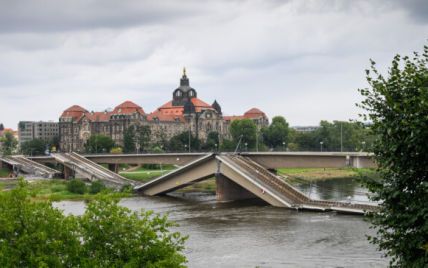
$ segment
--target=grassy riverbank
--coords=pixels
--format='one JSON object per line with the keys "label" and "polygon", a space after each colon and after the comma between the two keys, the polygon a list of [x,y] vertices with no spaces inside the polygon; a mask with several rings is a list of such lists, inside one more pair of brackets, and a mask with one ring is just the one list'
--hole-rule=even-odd
{"label": "grassy riverbank", "polygon": [[376,177],[377,173],[374,169],[364,168],[359,169],[355,168],[281,168],[277,170],[278,174],[286,177],[290,179],[295,179],[311,181],[320,180],[336,179],[341,178],[347,179],[351,178]]}
{"label": "grassy riverbank", "polygon": [[8,178],[10,173],[10,170],[6,168],[2,167],[4,168],[0,168],[0,178]]}
{"label": "grassy riverbank", "polygon": [[[91,200],[95,198],[97,194],[91,194],[87,192],[82,194],[73,193],[67,190],[67,184],[68,182],[62,179],[54,179],[48,180],[42,179],[44,180],[37,180],[28,182],[28,188],[30,192],[31,197],[35,200],[48,200],[52,201],[71,200]],[[120,192],[112,190],[107,188],[102,191],[102,194],[109,196],[113,198],[120,198],[134,196],[134,194],[130,192]],[[14,187],[18,184],[18,180],[5,180],[0,182],[0,192]]]}

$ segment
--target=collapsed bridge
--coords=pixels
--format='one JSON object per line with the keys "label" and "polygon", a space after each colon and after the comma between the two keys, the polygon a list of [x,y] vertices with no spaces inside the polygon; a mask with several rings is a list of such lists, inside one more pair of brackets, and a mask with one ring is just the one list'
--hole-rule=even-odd
{"label": "collapsed bridge", "polygon": [[359,204],[331,201],[326,201],[311,199],[282,179],[269,171],[258,163],[245,156],[230,154],[208,154],[178,169],[140,186],[136,186],[135,189],[139,193],[152,196],[165,194],[209,178],[216,177],[217,189],[216,191],[217,199],[223,201],[254,198],[260,198],[272,206],[299,209],[323,211],[335,211],[347,213],[356,213],[361,214],[376,209],[376,205]]}

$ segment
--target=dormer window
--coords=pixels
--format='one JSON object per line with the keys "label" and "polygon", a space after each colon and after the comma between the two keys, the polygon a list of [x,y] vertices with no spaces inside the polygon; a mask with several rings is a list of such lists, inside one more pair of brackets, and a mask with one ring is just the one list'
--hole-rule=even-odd
{"label": "dormer window", "polygon": [[177,91],[176,92],[175,96],[177,97],[181,97],[182,96],[182,92],[179,90]]}

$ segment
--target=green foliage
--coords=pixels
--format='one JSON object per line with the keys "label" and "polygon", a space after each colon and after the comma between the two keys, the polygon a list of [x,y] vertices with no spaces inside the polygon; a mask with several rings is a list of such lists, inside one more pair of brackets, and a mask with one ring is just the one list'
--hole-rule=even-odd
{"label": "green foliage", "polygon": [[0,137],[0,141],[1,145],[0,148],[3,155],[9,155],[13,153],[17,146],[18,142],[14,136],[13,137],[13,133],[9,131],[5,131],[3,135],[3,137]]}
{"label": "green foliage", "polygon": [[71,179],[67,184],[67,190],[72,193],[79,194],[83,194],[85,193],[87,189],[86,185],[83,181],[76,179]]}
{"label": "green foliage", "polygon": [[[326,151],[351,151],[369,151],[372,146],[375,136],[370,130],[370,126],[359,122],[339,121],[327,122],[329,121],[321,121],[318,129],[313,131],[303,132],[292,130],[289,133],[290,141],[289,150],[312,151],[320,151],[320,142],[323,142],[323,150]],[[341,146],[341,137],[342,139],[342,149]]]}
{"label": "green foliage", "polygon": [[237,145],[236,144],[233,140],[225,139],[224,138],[220,146],[220,150],[223,151],[234,151]]}
{"label": "green foliage", "polygon": [[0,195],[0,267],[184,267],[186,259],[182,253],[186,237],[182,237],[180,233],[169,231],[175,224],[167,220],[166,216],[155,215],[151,212],[134,212],[118,205],[118,201],[102,197],[89,203],[85,212],[82,216],[67,216],[47,202],[31,202],[25,183],[21,181],[19,187]]}
{"label": "green foliage", "polygon": [[52,207],[50,203],[42,202],[31,202],[23,180],[17,189],[3,193],[0,197],[0,267],[74,267],[78,265],[80,244],[79,237],[73,233],[77,226],[74,217],[66,217],[58,210]]}
{"label": "green foliage", "polygon": [[171,151],[177,151],[179,152],[187,150],[188,152],[189,148],[189,137],[190,139],[190,149],[193,150],[198,150],[200,146],[200,140],[195,137],[195,136],[191,134],[189,135],[189,131],[185,131],[180,134],[173,136],[170,140],[168,144],[168,149]]}
{"label": "green foliage", "polygon": [[44,140],[40,139],[32,139],[34,140],[27,141],[21,144],[21,152],[26,155],[44,155],[47,147],[47,143]]}
{"label": "green foliage", "polygon": [[91,182],[91,183],[89,187],[89,193],[91,194],[95,194],[99,193],[104,190],[106,189],[106,188],[105,184],[101,181],[99,180],[98,180]]}
{"label": "green foliage", "polygon": [[380,138],[375,140],[373,150],[382,175],[382,180],[370,180],[366,181],[368,187],[373,194],[373,200],[380,201],[379,211],[372,213],[369,218],[378,232],[376,237],[370,237],[370,241],[376,244],[391,257],[391,265],[402,267],[428,267],[428,168],[428,66],[428,47],[426,45],[423,56],[415,54],[414,58],[395,56],[386,78],[378,72],[372,60],[371,69],[367,71],[367,78],[370,88],[359,90],[365,99],[359,106],[368,111],[363,120],[370,119],[373,123],[371,130]]}
{"label": "green foliage", "polygon": [[287,147],[289,140],[288,136],[289,130],[289,126],[284,117],[280,116],[277,116],[272,119],[272,123],[266,128],[262,129],[262,134],[264,143],[270,148],[279,148],[283,149],[287,148]]}
{"label": "green foliage", "polygon": [[123,153],[123,149],[120,147],[113,147],[110,151],[111,154],[121,154]]}
{"label": "green foliage", "polygon": [[217,132],[209,132],[207,136],[207,138],[205,142],[202,147],[202,149],[207,150],[215,150],[219,148],[219,133]]}
{"label": "green foliage", "polygon": [[231,123],[230,128],[230,132],[232,136],[234,142],[237,144],[241,138],[241,148],[245,148],[245,142],[247,145],[248,149],[255,148],[257,135],[257,127],[255,123],[251,120],[249,119],[244,119],[240,120],[236,120]]}
{"label": "green foliage", "polygon": [[135,130],[133,127],[132,127],[128,127],[124,132],[124,138],[123,143],[124,141],[123,152],[126,153],[132,153],[136,152]]}
{"label": "green foliage", "polygon": [[87,141],[85,145],[85,150],[89,153],[110,152],[113,147],[114,147],[115,143],[110,137],[103,135],[99,134],[95,134],[90,137]]}
{"label": "green foliage", "polygon": [[126,153],[130,153],[139,151],[141,152],[148,151],[149,147],[149,144],[151,136],[151,130],[149,126],[142,126],[132,125],[125,130],[124,135],[124,152]]}

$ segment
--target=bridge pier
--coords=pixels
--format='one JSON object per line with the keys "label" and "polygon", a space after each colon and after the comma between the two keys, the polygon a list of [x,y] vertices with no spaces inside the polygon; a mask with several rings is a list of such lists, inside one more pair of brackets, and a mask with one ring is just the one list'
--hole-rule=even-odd
{"label": "bridge pier", "polygon": [[119,169],[119,165],[117,164],[108,164],[108,168],[109,170],[114,172],[117,173],[118,173]]}
{"label": "bridge pier", "polygon": [[69,179],[72,177],[73,177],[73,170],[68,167],[64,165],[63,167],[63,171],[64,179],[68,180]]}
{"label": "bridge pier", "polygon": [[248,199],[256,198],[258,197],[247,190],[231,180],[221,174],[217,174],[216,177],[216,199],[219,201],[228,201]]}

